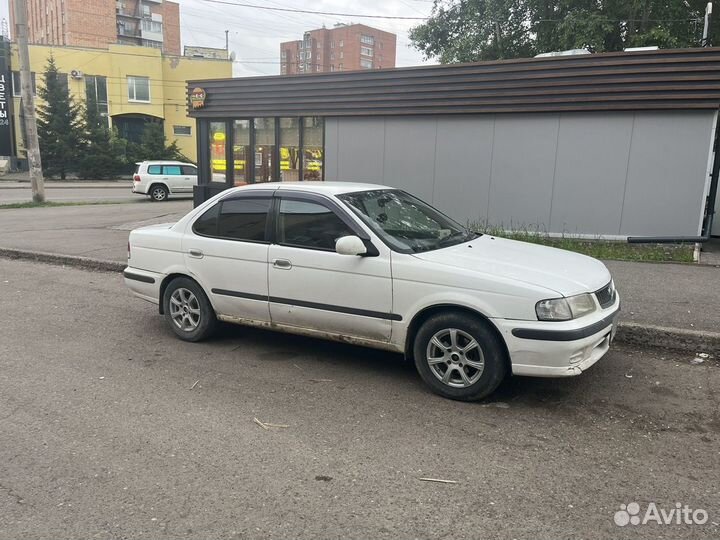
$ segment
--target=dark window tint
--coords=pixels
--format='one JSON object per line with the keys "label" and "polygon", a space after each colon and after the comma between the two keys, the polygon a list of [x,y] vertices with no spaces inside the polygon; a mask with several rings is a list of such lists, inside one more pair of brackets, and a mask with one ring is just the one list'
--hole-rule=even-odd
{"label": "dark window tint", "polygon": [[185,175],[189,175],[196,176],[197,174],[197,170],[195,167],[187,166],[183,166],[182,169],[182,174]]}
{"label": "dark window tint", "polygon": [[220,208],[220,203],[218,203],[204,213],[201,217],[197,219],[193,225],[193,231],[197,234],[211,236],[215,236],[217,232],[217,220]]}
{"label": "dark window tint", "polygon": [[279,237],[279,242],[283,244],[316,249],[335,250],[336,240],[341,237],[354,234],[346,224],[331,210],[320,204],[311,202],[290,200],[281,200],[278,231]]}
{"label": "dark window tint", "polygon": [[182,173],[181,166],[177,165],[165,165],[164,168],[164,174],[167,175],[181,175]]}
{"label": "dark window tint", "polygon": [[157,175],[161,174],[162,167],[159,165],[152,165],[148,166],[148,174],[157,174]]}
{"label": "dark window tint", "polygon": [[252,198],[227,200],[223,202],[219,219],[218,236],[249,241],[264,241],[267,217],[270,206],[270,199]]}

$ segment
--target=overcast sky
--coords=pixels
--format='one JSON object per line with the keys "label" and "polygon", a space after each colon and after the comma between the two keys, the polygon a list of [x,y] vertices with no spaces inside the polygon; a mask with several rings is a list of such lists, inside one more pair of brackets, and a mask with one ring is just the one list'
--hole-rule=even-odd
{"label": "overcast sky", "polygon": [[[182,44],[215,47],[225,47],[225,29],[229,30],[230,48],[237,55],[234,70],[236,76],[279,74],[279,42],[300,39],[304,31],[326,26],[331,27],[337,23],[362,23],[397,34],[397,66],[419,65],[424,62],[421,54],[409,45],[408,30],[422,21],[410,20],[371,19],[268,11],[258,9],[214,3],[207,0],[179,0],[182,32]],[[432,7],[432,0],[366,0],[362,3],[346,0],[222,0],[230,3],[239,2],[264,6],[357,14],[411,17],[428,17]],[[0,17],[8,18],[8,0],[0,0]]]}

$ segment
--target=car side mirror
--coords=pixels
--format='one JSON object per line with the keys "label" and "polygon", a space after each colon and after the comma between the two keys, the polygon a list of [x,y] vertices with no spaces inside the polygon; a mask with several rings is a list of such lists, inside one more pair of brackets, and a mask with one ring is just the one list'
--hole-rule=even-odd
{"label": "car side mirror", "polygon": [[360,256],[367,254],[367,248],[362,240],[358,236],[350,235],[337,239],[336,244],[336,253],[343,255]]}

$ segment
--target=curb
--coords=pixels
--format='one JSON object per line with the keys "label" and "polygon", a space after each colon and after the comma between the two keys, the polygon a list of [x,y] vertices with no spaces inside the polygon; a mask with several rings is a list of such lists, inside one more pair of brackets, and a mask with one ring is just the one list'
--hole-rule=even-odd
{"label": "curb", "polygon": [[[619,322],[615,339],[619,343],[644,347],[656,347],[688,352],[704,352],[720,357],[720,333],[646,325],[630,322]],[[126,268],[126,263],[96,259],[85,257],[7,248],[0,248],[0,257],[18,260],[27,260],[76,267],[89,270],[120,273]]]}
{"label": "curb", "polygon": [[684,351],[703,352],[711,354],[718,358],[720,354],[720,333],[664,327],[627,322],[619,322],[615,339],[626,344],[649,347],[657,347]]}
{"label": "curb", "polygon": [[90,258],[86,257],[54,254],[52,253],[32,251],[7,248],[0,248],[0,257],[18,260],[27,260],[83,268],[89,270],[109,272],[122,272],[127,265],[124,263]]}

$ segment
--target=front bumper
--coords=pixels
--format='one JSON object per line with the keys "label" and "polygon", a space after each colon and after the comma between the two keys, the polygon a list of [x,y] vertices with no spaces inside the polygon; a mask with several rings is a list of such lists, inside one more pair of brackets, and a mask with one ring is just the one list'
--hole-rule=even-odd
{"label": "front bumper", "polygon": [[579,375],[590,367],[606,354],[614,337],[616,328],[616,320],[620,310],[619,296],[613,305],[599,312],[595,316],[561,323],[536,321],[495,320],[505,339],[510,356],[513,374],[542,377],[562,377]]}

